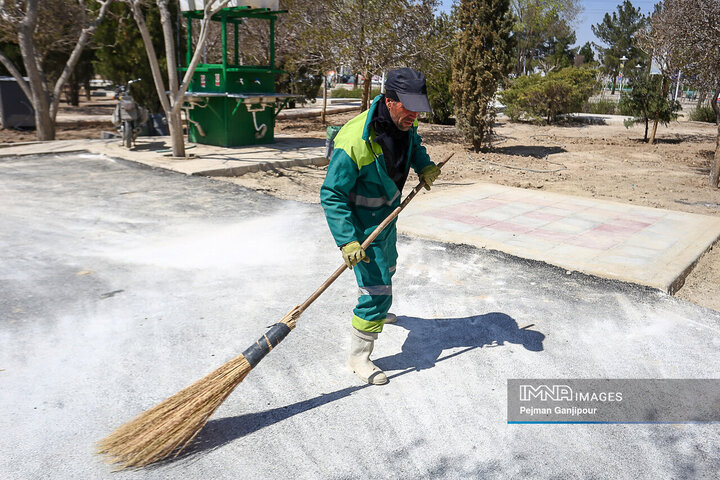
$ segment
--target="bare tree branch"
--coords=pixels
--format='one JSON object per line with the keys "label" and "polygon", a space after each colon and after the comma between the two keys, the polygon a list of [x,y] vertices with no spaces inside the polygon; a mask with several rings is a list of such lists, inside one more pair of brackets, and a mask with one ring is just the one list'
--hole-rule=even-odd
{"label": "bare tree branch", "polygon": [[50,115],[54,122],[56,117],[61,93],[63,88],[73,71],[79,60],[82,53],[90,39],[107,12],[107,11],[113,0],[98,0],[101,6],[94,20],[82,30],[79,38],[60,76],[56,82],[53,91],[52,102],[50,108]]}
{"label": "bare tree branch", "polygon": [[0,54],[0,61],[15,79],[16,80],[28,99],[28,100],[32,100],[32,93],[29,84],[24,79],[19,71],[15,66],[10,59],[5,56],[1,51]]}

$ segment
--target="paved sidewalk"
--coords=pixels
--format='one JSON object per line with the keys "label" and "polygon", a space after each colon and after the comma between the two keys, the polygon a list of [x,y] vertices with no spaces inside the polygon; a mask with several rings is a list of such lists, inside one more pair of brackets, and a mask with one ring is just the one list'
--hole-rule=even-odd
{"label": "paved sidewalk", "polygon": [[440,241],[471,245],[491,249],[593,275],[653,287],[671,293],[679,289],[699,257],[720,238],[720,218],[572,196],[487,184],[433,190],[432,195],[419,196],[403,213],[398,222],[399,232]]}
{"label": "paved sidewalk", "polygon": [[[169,137],[139,137],[134,147],[129,150],[123,147],[117,139],[93,140],[73,140],[46,142],[28,142],[16,144],[0,144],[0,157],[56,153],[72,153],[87,152],[111,156],[189,175],[210,176],[238,176],[249,173],[283,167],[310,165],[325,165],[329,162],[325,157],[325,140],[317,138],[302,138],[275,133],[275,142],[271,144],[227,148],[192,143],[186,147],[186,158],[172,158]],[[308,106],[284,110],[279,113],[277,119],[303,118],[321,115],[322,103],[317,102]],[[326,110],[329,115],[359,110],[359,101],[352,99],[331,99]],[[88,115],[58,114],[58,123],[68,123],[105,121],[111,124],[111,115]]]}
{"label": "paved sidewalk", "polygon": [[317,138],[302,138],[279,134],[275,135],[276,142],[271,144],[227,148],[208,145],[190,144],[186,147],[186,158],[173,158],[170,149],[170,137],[139,137],[134,147],[129,150],[122,146],[118,139],[94,140],[71,140],[47,142],[31,142],[24,144],[17,144],[0,148],[0,157],[47,154],[86,152],[104,155],[115,158],[120,158],[154,167],[190,175],[209,176],[238,176],[248,173],[282,167],[309,165],[324,165],[329,162],[325,157],[325,140]]}

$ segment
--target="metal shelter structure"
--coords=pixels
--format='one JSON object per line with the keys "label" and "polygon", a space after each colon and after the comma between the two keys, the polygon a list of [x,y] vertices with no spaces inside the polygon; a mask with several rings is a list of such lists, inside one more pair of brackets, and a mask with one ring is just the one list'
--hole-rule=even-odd
{"label": "metal shelter structure", "polygon": [[[199,63],[195,70],[185,97],[185,106],[189,124],[188,133],[190,142],[228,147],[269,143],[274,141],[275,118],[289,100],[298,95],[275,93],[275,75],[285,73],[275,67],[275,23],[278,15],[288,11],[278,9],[278,0],[252,0],[248,1],[234,0],[210,19],[221,24],[222,46],[222,64]],[[270,33],[269,52],[269,65],[239,65],[239,26],[247,19],[268,20]],[[202,0],[182,0],[180,5],[187,23],[187,46],[186,65],[190,64],[193,53],[192,36],[192,19],[203,19],[204,14]],[[234,28],[234,58],[228,58],[228,28]],[[181,73],[188,69],[180,67]]]}

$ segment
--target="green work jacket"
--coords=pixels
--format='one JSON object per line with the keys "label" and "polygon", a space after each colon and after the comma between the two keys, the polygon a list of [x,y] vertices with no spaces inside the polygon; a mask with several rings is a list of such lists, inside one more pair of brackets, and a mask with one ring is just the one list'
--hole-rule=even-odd
{"label": "green work jacket", "polygon": [[[384,156],[380,145],[374,141],[375,132],[370,123],[379,102],[384,97],[378,95],[373,101],[369,109],[349,121],[338,133],[334,140],[334,149],[320,195],[328,224],[337,245],[341,246],[355,240],[362,242],[401,202],[401,193],[387,173]],[[417,132],[417,119],[409,130],[409,163],[418,174],[425,167],[432,164],[420,137]],[[387,236],[392,228],[386,228],[378,238],[380,242]]]}

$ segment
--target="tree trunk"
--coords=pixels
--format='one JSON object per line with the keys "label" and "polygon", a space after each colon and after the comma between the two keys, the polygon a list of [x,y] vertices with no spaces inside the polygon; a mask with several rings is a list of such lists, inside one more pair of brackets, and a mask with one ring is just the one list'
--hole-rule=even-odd
{"label": "tree trunk", "polygon": [[[649,141],[650,145],[655,143],[656,135],[657,130],[659,121],[659,112],[655,116],[653,123],[653,127],[651,137]],[[665,76],[663,76],[661,86],[661,94],[663,99],[666,99],[669,91],[669,85]]]}
{"label": "tree trunk", "polygon": [[38,0],[26,0],[24,10],[24,15],[17,21],[10,22],[17,32],[18,44],[29,82],[25,82],[17,69],[5,55],[0,54],[0,62],[8,69],[33,105],[37,135],[38,141],[55,140],[55,120],[62,91],[80,57],[82,51],[109,7],[111,0],[99,1],[100,7],[94,21],[88,26],[82,29],[79,39],[65,65],[64,69],[51,92],[42,69],[42,61],[37,50],[34,35],[37,29],[38,13]]}
{"label": "tree trunk", "polygon": [[326,119],[327,103],[328,95],[327,76],[323,75],[323,105],[321,115],[321,123],[324,124],[326,123]]}
{"label": "tree trunk", "polygon": [[617,72],[613,72],[613,77],[612,84],[611,95],[614,95],[616,90],[616,86]]}
{"label": "tree trunk", "polygon": [[716,147],[715,149],[713,163],[710,170],[709,183],[712,188],[718,188],[718,183],[720,179],[720,108],[717,103],[718,96],[720,95],[720,86],[713,91],[712,102],[712,107],[716,116],[717,133],[716,142]]}
{"label": "tree trunk", "polygon": [[648,140],[648,132],[649,124],[649,120],[646,116],[645,121],[645,125],[644,138],[644,142],[647,142]]}
{"label": "tree trunk", "polygon": [[655,142],[656,134],[659,121],[656,117],[653,121],[653,126],[651,136],[648,142],[650,144],[654,144]]}
{"label": "tree trunk", "polygon": [[169,13],[167,0],[156,0],[161,16],[161,21],[166,52],[170,97],[166,92],[156,53],[138,0],[132,0],[131,5],[134,17],[141,33],[153,75],[154,84],[163,109],[167,118],[171,137],[172,155],[179,158],[185,157],[184,138],[181,116],[181,110],[185,94],[202,55],[208,33],[208,26],[211,17],[227,5],[230,0],[219,0],[215,2],[208,2],[205,6],[200,32],[192,59],[186,69],[182,82],[178,85],[178,78],[176,68],[176,54],[172,30],[171,18]]}
{"label": "tree trunk", "polygon": [[369,99],[371,91],[371,74],[367,71],[363,73],[364,80],[363,85],[363,89],[361,107],[361,111],[364,111],[369,108]]}
{"label": "tree trunk", "polygon": [[80,90],[80,82],[78,82],[74,75],[68,83],[68,102],[73,106],[79,106]]}
{"label": "tree trunk", "polygon": [[[37,138],[41,141],[54,140],[55,136],[55,126],[50,116],[50,99],[47,90],[41,87],[45,84],[37,55],[33,34],[37,18],[37,14],[33,15],[29,13],[18,26],[18,42],[28,78],[32,95],[30,99],[32,103],[34,110]],[[28,4],[28,9],[38,7]]]}
{"label": "tree trunk", "polygon": [[95,19],[87,26],[83,28],[77,42],[68,59],[60,76],[55,83],[50,103],[49,116],[54,128],[61,93],[65,84],[69,79],[76,66],[79,61],[85,47],[92,37],[97,27],[104,17],[113,0],[106,0],[100,3],[100,9],[97,11]]}
{"label": "tree trunk", "polygon": [[[153,77],[154,84],[162,107],[168,121],[168,125],[171,136],[172,157],[184,157],[185,154],[181,123],[175,119],[177,118],[166,93],[165,85],[159,65],[159,63],[145,19],[144,14],[141,8],[138,0],[133,0],[130,6],[136,23],[141,34]],[[179,109],[176,114],[179,118]],[[177,135],[179,128],[180,136]]]}
{"label": "tree trunk", "polygon": [[[485,125],[481,124],[476,126],[480,128],[476,129],[472,139],[473,148],[475,152],[479,152],[482,150],[483,144],[485,137]],[[485,118],[484,113],[481,117],[484,121]]]}
{"label": "tree trunk", "polygon": [[702,106],[702,104],[706,101],[707,97],[707,93],[703,91],[704,92],[699,93],[697,99],[697,103],[696,108],[698,108]]}
{"label": "tree trunk", "polygon": [[181,114],[179,111],[168,116],[168,124],[172,147],[173,157],[185,157],[184,138],[183,127]]}

